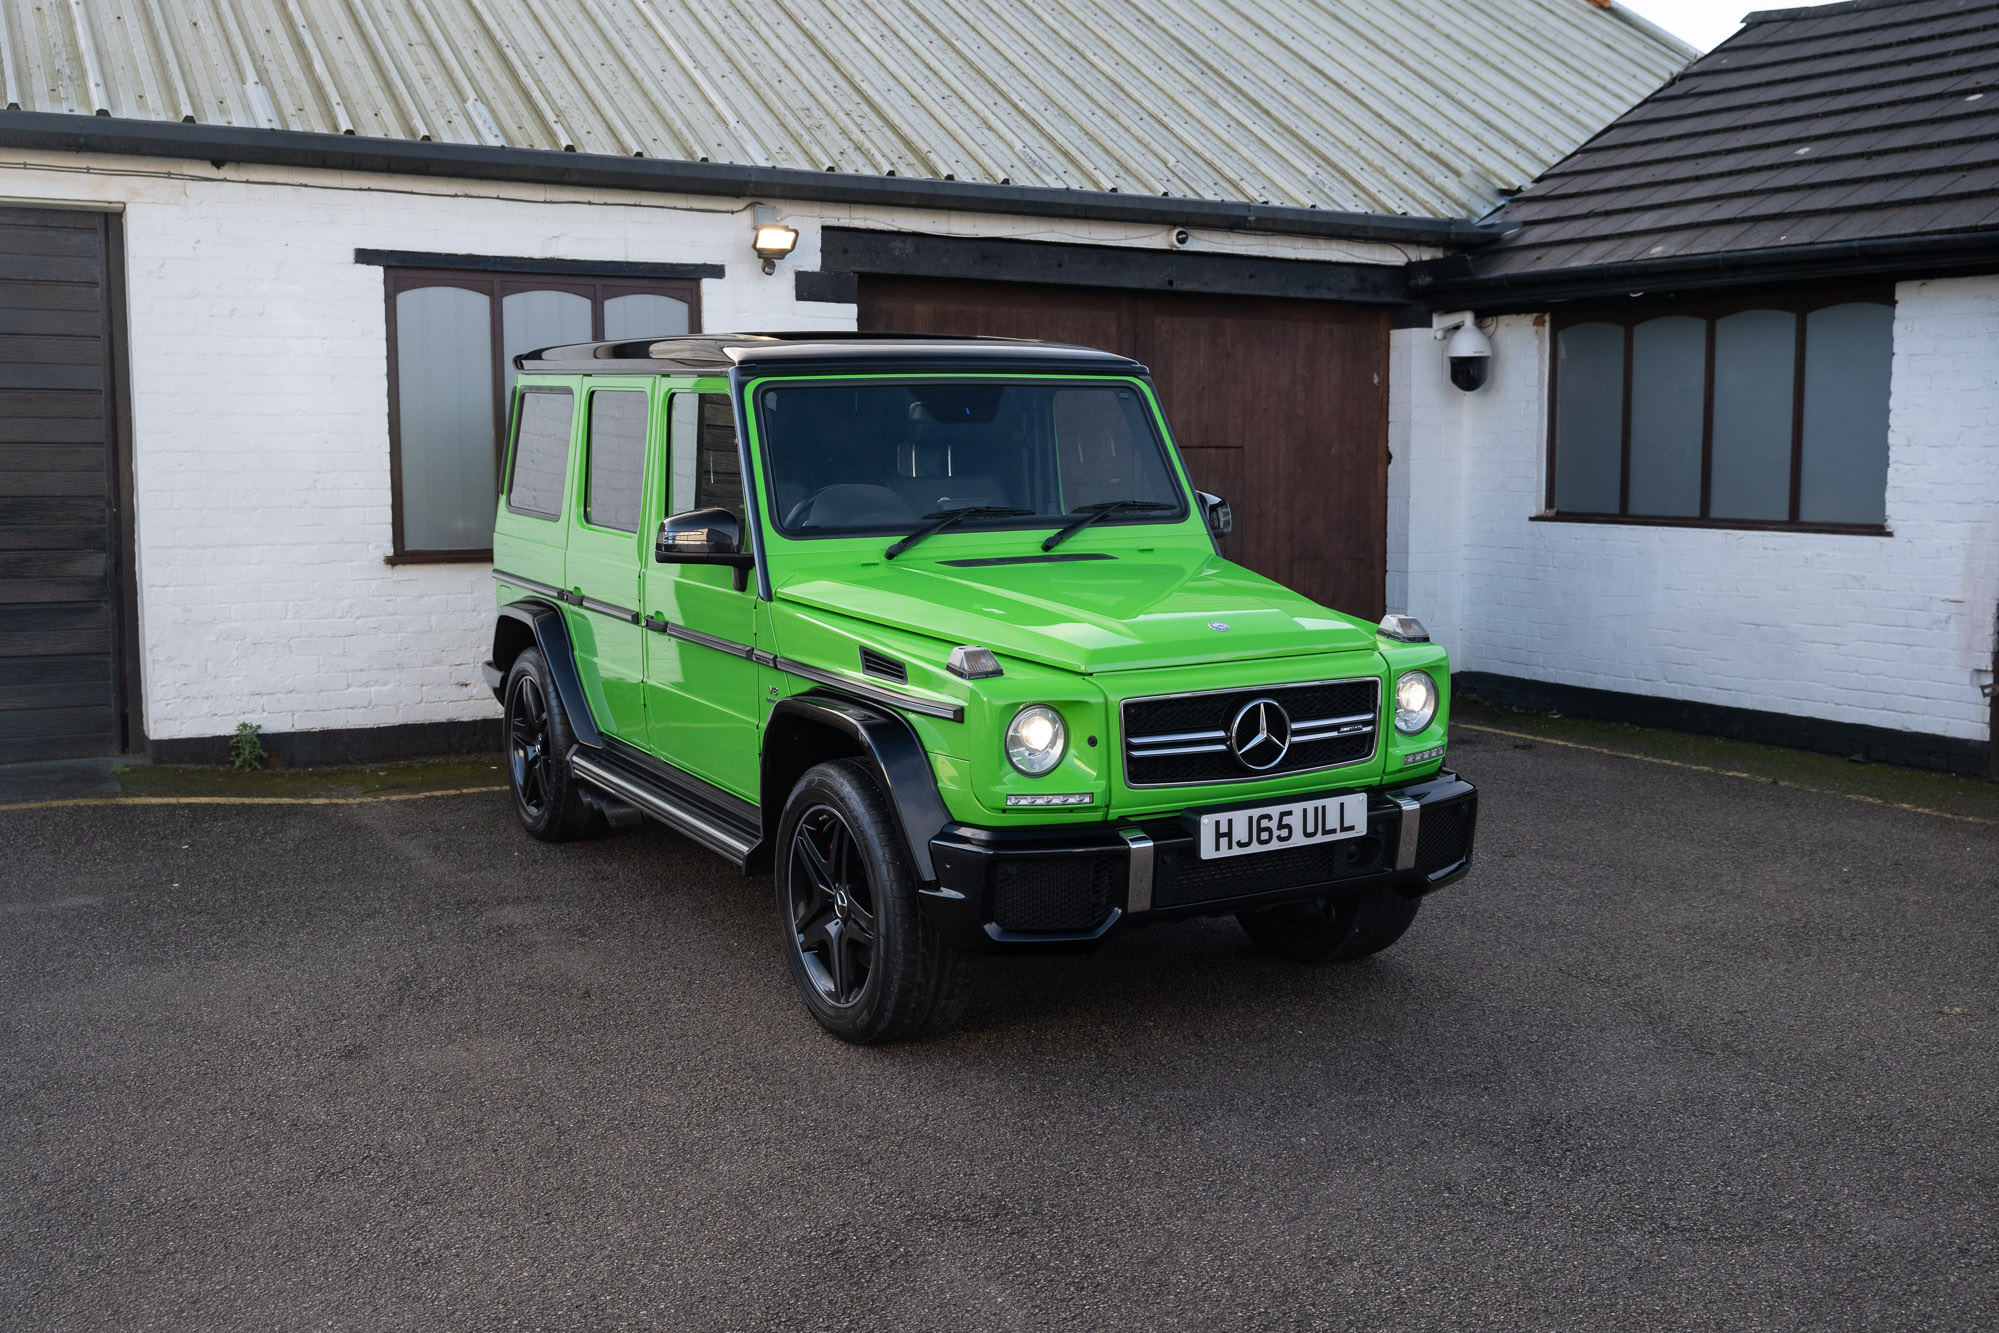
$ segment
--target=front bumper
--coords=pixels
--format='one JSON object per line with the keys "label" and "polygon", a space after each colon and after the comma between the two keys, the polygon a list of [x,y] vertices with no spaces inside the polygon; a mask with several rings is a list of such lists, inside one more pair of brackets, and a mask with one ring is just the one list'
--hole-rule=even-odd
{"label": "front bumper", "polygon": [[1208,861],[1200,860],[1185,817],[1086,826],[998,830],[952,824],[930,843],[938,881],[920,892],[926,914],[955,947],[981,952],[1066,951],[1092,948],[1120,925],[1224,914],[1286,901],[1388,887],[1409,897],[1424,894],[1460,879],[1470,868],[1476,816],[1477,789],[1448,771],[1420,783],[1368,791],[1367,833],[1341,841]]}

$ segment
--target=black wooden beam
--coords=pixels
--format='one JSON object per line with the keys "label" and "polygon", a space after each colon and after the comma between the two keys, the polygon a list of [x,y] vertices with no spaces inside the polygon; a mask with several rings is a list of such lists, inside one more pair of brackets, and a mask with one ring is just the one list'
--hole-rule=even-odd
{"label": "black wooden beam", "polygon": [[364,265],[489,272],[513,272],[559,275],[677,279],[721,279],[727,274],[724,265],[715,264],[576,260],[356,248],[354,253],[355,263]]}
{"label": "black wooden beam", "polygon": [[829,227],[821,234],[821,273],[798,275],[799,299],[818,300],[854,299],[841,275],[867,274],[1342,301],[1401,306],[1409,303],[1403,265],[1276,259],[1189,250],[1067,244]]}

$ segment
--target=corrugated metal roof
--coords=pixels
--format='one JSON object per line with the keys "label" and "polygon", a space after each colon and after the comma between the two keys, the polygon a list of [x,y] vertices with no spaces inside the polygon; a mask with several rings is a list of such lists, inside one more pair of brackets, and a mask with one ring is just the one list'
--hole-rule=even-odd
{"label": "corrugated metal roof", "polygon": [[1999,228],[1999,0],[1849,0],[1834,5],[1754,13],[1741,31],[1547,173],[1505,208],[1504,219],[1521,227],[1477,258],[1478,279],[1733,252]]}
{"label": "corrugated metal roof", "polygon": [[1682,67],[1695,52],[1621,10],[1579,0],[843,0],[10,0],[0,6],[0,104],[25,110],[529,148],[1434,216],[1479,216]]}

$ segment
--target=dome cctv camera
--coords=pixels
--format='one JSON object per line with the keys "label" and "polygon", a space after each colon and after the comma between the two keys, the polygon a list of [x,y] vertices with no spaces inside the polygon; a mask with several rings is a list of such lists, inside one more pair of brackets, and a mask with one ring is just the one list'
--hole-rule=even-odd
{"label": "dome cctv camera", "polygon": [[1491,341],[1477,326],[1475,317],[1467,317],[1451,335],[1446,351],[1449,363],[1451,382],[1460,390],[1468,393],[1477,391],[1488,382],[1493,356]]}
{"label": "dome cctv camera", "polygon": [[1178,229],[1172,235],[1173,244],[1177,247],[1185,247],[1190,244],[1192,238],[1188,230]]}

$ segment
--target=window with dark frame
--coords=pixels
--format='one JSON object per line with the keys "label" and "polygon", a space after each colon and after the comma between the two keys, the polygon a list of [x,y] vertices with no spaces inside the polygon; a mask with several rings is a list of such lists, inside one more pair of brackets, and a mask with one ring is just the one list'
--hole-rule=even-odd
{"label": "window with dark frame", "polygon": [[1554,322],[1546,518],[1597,522],[1879,533],[1884,531],[1893,310],[1892,289],[1881,287],[1783,295],[1665,298],[1563,312]]}
{"label": "window with dark frame", "polygon": [[519,353],[550,345],[695,332],[699,330],[699,281],[447,270],[387,268],[386,281],[394,563],[490,560],[491,527],[505,445],[507,409],[515,377],[511,359]]}
{"label": "window with dark frame", "polygon": [[629,533],[639,531],[648,439],[650,395],[642,389],[597,389],[590,394],[584,465],[584,522],[591,526]]}

